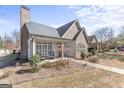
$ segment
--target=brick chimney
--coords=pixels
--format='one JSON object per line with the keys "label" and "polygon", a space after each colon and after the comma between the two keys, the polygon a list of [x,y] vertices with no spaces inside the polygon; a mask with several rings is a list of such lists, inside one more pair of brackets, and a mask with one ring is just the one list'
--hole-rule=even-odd
{"label": "brick chimney", "polygon": [[21,6],[20,17],[20,31],[21,29],[20,33],[21,37],[20,36],[21,42],[21,48],[20,59],[22,60],[26,60],[28,57],[28,40],[29,34],[27,29],[25,25],[25,24],[30,22],[30,12],[29,8],[28,8],[25,6]]}
{"label": "brick chimney", "polygon": [[30,9],[26,6],[22,5],[21,7],[20,16],[20,23],[21,29],[23,25],[27,23],[29,23],[30,19]]}

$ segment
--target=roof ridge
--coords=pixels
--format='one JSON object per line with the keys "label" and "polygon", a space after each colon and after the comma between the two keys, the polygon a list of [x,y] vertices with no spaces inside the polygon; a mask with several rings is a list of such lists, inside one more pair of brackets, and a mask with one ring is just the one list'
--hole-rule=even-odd
{"label": "roof ridge", "polygon": [[63,26],[59,26],[57,29],[61,27],[70,23],[73,22],[73,23],[79,19],[76,19],[74,20],[62,25]]}
{"label": "roof ridge", "polygon": [[61,37],[62,36],[63,36],[66,31],[77,21],[79,20],[76,19],[63,25],[57,28],[57,30]]}

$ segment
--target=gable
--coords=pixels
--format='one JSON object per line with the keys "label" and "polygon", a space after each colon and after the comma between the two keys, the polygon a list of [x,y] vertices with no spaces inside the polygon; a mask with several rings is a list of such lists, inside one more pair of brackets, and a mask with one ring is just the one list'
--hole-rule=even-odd
{"label": "gable", "polygon": [[81,31],[76,40],[76,43],[83,43],[87,45],[88,43],[86,37],[83,32],[84,31]]}
{"label": "gable", "polygon": [[81,28],[78,24],[80,23],[76,22],[65,32],[65,33],[62,37],[62,38],[73,39],[77,32],[79,32]]}
{"label": "gable", "polygon": [[91,42],[92,43],[97,43],[97,41],[95,37],[94,37]]}
{"label": "gable", "polygon": [[65,34],[65,32],[78,20],[74,20],[70,22],[61,26],[56,29],[61,37]]}

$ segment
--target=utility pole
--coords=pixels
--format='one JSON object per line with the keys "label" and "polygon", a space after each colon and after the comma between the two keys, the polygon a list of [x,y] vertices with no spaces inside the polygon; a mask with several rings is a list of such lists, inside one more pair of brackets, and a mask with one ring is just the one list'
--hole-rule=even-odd
{"label": "utility pole", "polygon": [[2,37],[0,35],[0,49],[2,49]]}
{"label": "utility pole", "polygon": [[5,51],[6,53],[6,31],[5,33],[5,42],[4,40]]}

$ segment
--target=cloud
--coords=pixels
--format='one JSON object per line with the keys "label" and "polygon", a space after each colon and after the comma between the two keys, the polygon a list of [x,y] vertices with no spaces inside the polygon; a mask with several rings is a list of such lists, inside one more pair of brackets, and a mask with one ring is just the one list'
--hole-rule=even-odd
{"label": "cloud", "polygon": [[82,6],[70,6],[67,8],[73,10],[77,17],[80,19],[82,25],[83,23],[84,27],[85,25],[87,29],[91,31],[87,32],[90,34],[94,32],[97,28],[106,27],[119,27],[124,25],[124,6],[114,6],[116,5],[111,6],[107,6],[91,5],[86,5]]}
{"label": "cloud", "polygon": [[11,21],[6,19],[0,18],[0,36],[4,37],[5,33],[5,32],[9,35],[11,35],[11,32],[15,30],[15,28],[16,30],[18,26],[16,25],[18,24],[16,24]]}
{"label": "cloud", "polygon": [[80,9],[81,7],[82,6],[71,5],[67,8],[72,9]]}
{"label": "cloud", "polygon": [[60,24],[54,24],[48,25],[55,28],[57,28],[65,24],[66,23],[62,24],[64,23]]}

